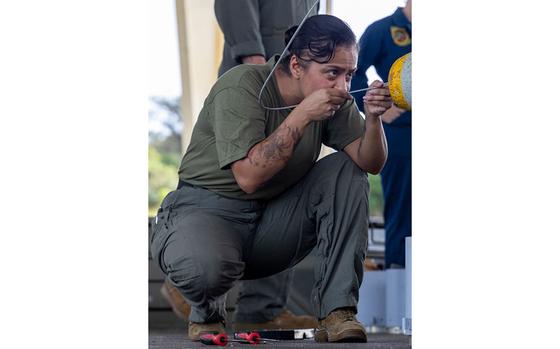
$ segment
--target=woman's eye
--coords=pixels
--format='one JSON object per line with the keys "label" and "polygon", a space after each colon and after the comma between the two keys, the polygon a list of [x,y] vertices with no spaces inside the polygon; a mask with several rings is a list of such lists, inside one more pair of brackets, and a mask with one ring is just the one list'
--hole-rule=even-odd
{"label": "woman's eye", "polygon": [[330,70],[332,71],[328,71],[327,74],[330,77],[336,77],[338,74],[339,73],[335,70]]}

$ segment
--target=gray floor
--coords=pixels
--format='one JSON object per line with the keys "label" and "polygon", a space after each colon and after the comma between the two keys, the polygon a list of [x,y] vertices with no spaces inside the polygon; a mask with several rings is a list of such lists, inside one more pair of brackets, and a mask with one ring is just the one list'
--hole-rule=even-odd
{"label": "gray floor", "polygon": [[[209,346],[196,342],[189,341],[186,337],[186,323],[175,317],[173,313],[169,311],[150,311],[149,316],[149,349],[156,349],[162,348],[171,349],[207,348]],[[258,347],[263,349],[268,348],[320,348],[324,347],[333,348],[347,348],[360,349],[364,348],[377,349],[406,349],[411,348],[411,336],[394,334],[368,334],[368,343],[317,343],[313,341],[284,341],[276,343],[259,344]],[[245,348],[254,347],[247,344],[235,343],[228,343],[227,347],[231,348],[234,347]]]}

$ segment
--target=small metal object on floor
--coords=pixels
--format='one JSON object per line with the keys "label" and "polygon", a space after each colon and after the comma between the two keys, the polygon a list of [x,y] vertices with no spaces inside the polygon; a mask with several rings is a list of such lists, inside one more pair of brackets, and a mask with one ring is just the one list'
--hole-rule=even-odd
{"label": "small metal object on floor", "polygon": [[[313,327],[308,329],[302,329],[280,330],[267,330],[253,331],[259,335],[262,339],[283,340],[293,340],[310,339],[314,339],[314,331]],[[245,332],[238,332],[234,334],[234,338],[240,338],[239,334]]]}

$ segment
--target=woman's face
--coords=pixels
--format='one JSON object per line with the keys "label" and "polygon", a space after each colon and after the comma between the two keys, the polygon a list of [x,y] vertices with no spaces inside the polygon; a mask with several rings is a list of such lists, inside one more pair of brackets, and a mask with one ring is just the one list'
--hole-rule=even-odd
{"label": "woman's face", "polygon": [[329,62],[322,64],[311,61],[306,69],[301,69],[300,88],[304,98],[308,96],[315,91],[324,88],[337,88],[345,91],[349,90],[351,79],[356,69],[357,59],[357,49],[355,45],[350,46],[345,46],[337,47],[334,56]]}

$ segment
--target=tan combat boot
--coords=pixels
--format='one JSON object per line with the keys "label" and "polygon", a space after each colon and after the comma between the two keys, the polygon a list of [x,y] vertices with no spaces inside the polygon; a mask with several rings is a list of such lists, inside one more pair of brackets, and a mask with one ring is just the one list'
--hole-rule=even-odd
{"label": "tan combat boot", "polygon": [[201,335],[206,334],[225,334],[226,332],[224,324],[219,322],[217,323],[203,323],[189,322],[188,329],[188,338],[193,341],[198,341]]}
{"label": "tan combat boot", "polygon": [[191,308],[181,293],[178,288],[175,287],[166,279],[160,290],[160,291],[163,296],[168,302],[172,308],[173,312],[180,318],[187,321],[190,314]]}
{"label": "tan combat boot", "polygon": [[319,326],[315,332],[315,342],[367,342],[367,337],[365,329],[361,323],[356,320],[354,311],[348,308],[341,308],[331,312],[327,317],[319,321]]}
{"label": "tan combat boot", "polygon": [[263,330],[278,329],[297,329],[316,328],[318,324],[316,318],[305,315],[297,316],[288,310],[283,310],[280,314],[270,321],[262,323],[235,323],[233,327],[235,331]]}

